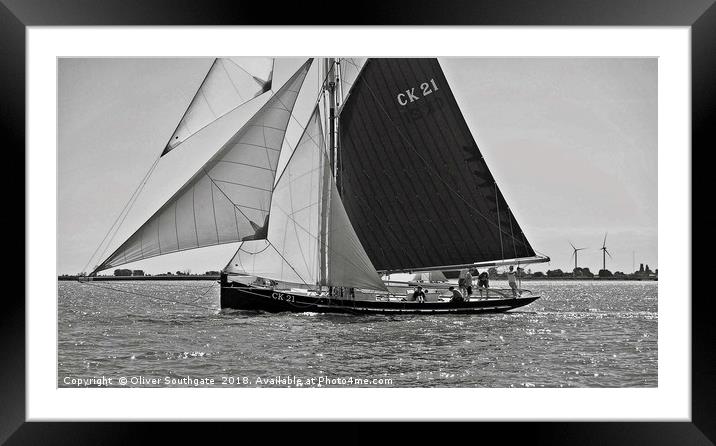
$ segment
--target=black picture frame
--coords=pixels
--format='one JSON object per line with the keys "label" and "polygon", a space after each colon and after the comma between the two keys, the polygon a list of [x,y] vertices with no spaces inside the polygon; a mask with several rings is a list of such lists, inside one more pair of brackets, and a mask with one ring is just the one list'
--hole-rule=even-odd
{"label": "black picture frame", "polygon": [[[700,242],[692,260],[699,267],[697,254],[709,252],[714,243],[706,230],[714,227],[716,220],[703,205],[711,202],[712,184],[698,171],[709,168],[708,153],[714,148],[711,135],[716,127],[716,9],[713,0],[684,2],[673,0],[632,0],[482,1],[478,2],[407,0],[364,1],[354,5],[345,5],[344,13],[330,14],[331,1],[312,5],[301,2],[269,7],[263,2],[124,0],[0,0],[0,99],[0,122],[4,143],[4,156],[16,155],[15,166],[25,165],[25,35],[27,26],[192,25],[336,24],[347,25],[495,25],[568,26],[685,26],[691,28],[692,84],[692,238]],[[366,443],[381,439],[436,441],[458,441],[456,427],[471,441],[491,438],[542,444],[712,444],[716,438],[716,338],[711,322],[713,296],[684,289],[684,295],[667,297],[692,302],[692,422],[554,422],[488,423],[451,425],[413,424],[406,426],[382,426],[385,432],[377,433],[372,425],[361,423],[333,423],[321,426],[286,423],[276,427],[262,424],[223,424],[219,427],[167,425],[163,423],[93,423],[25,422],[25,300],[16,292],[5,292],[0,311],[0,338],[2,342],[0,373],[0,441],[9,444],[122,444],[149,441],[149,434],[161,433],[163,442],[184,441],[206,441],[225,430],[237,442],[257,434],[274,441],[294,441],[303,433],[314,441]],[[20,180],[5,176],[6,191],[17,191]],[[25,208],[24,200],[15,192],[16,202],[14,209]],[[25,270],[25,281],[34,280],[30,271]],[[7,248],[19,253],[26,246]],[[24,229],[26,241],[33,236]],[[23,284],[19,279],[6,279]]]}

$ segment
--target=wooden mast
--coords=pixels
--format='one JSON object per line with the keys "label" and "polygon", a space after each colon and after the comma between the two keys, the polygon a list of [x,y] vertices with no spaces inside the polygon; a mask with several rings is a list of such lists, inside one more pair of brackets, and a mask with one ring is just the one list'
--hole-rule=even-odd
{"label": "wooden mast", "polygon": [[[333,176],[337,180],[336,114],[336,58],[325,58],[323,66],[324,74],[320,77],[326,79],[323,88],[327,95],[326,99],[328,111],[326,127],[328,134],[328,152],[329,156],[330,170]],[[323,239],[320,258],[322,279],[327,281],[328,275],[328,255],[326,247],[329,243],[327,225],[330,209],[324,209],[321,222],[323,227],[321,234]],[[330,193],[329,185],[324,183],[324,193]],[[326,206],[330,206],[330,198],[324,201]],[[333,287],[329,286],[329,295],[333,294]]]}

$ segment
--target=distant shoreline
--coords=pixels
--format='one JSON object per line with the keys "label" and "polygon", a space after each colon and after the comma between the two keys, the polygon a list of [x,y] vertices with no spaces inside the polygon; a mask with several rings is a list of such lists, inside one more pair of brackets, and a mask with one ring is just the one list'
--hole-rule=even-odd
{"label": "distant shoreline", "polygon": [[[521,278],[522,281],[569,281],[573,280],[596,281],[658,281],[658,277],[638,278],[640,277],[598,277],[596,276],[592,278],[586,277],[541,277]],[[491,280],[506,280],[506,278],[496,278]]]}
{"label": "distant shoreline", "polygon": [[[220,275],[189,275],[185,276],[181,275],[154,275],[152,276],[97,276],[90,278],[82,277],[83,280],[102,281],[147,281],[156,280],[189,281],[212,280],[220,280]],[[78,281],[78,276],[58,276],[58,281]]]}
{"label": "distant shoreline", "polygon": [[[186,276],[178,275],[156,275],[152,276],[96,276],[90,279],[93,281],[165,281],[190,281],[213,280],[220,280],[220,275],[190,275]],[[585,277],[533,277],[529,278],[521,278],[522,281],[617,281],[658,281],[658,278],[618,277],[595,277],[591,278]],[[77,281],[79,276],[58,276],[58,281]],[[496,277],[489,280],[506,280],[506,278]]]}

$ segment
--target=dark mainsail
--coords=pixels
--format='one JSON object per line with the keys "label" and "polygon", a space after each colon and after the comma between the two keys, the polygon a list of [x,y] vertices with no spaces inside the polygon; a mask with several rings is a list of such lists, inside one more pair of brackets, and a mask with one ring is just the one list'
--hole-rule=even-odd
{"label": "dark mainsail", "polygon": [[415,59],[370,59],[362,69],[340,114],[339,188],[346,211],[370,259],[378,271],[411,270],[535,256],[534,251],[525,237],[494,180],[460,111],[437,59],[419,58]]}

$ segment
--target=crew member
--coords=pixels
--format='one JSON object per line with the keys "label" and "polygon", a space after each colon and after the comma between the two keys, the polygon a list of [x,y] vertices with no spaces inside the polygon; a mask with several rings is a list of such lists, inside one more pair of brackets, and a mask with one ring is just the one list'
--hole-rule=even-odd
{"label": "crew member", "polygon": [[424,303],[425,301],[425,294],[423,291],[421,286],[417,286],[417,287],[412,296],[412,300],[420,303]]}
{"label": "crew member", "polygon": [[464,299],[462,294],[459,290],[452,286],[449,287],[450,292],[451,290],[452,296],[450,300],[451,303],[460,303],[464,302]]}
{"label": "crew member", "polygon": [[512,293],[514,298],[517,298],[518,294],[518,290],[516,278],[516,274],[513,266],[510,266],[508,271],[507,274],[508,283],[511,289],[512,289]]}

